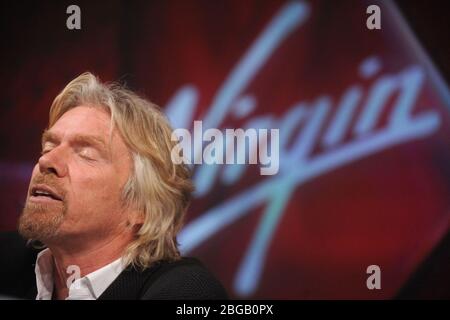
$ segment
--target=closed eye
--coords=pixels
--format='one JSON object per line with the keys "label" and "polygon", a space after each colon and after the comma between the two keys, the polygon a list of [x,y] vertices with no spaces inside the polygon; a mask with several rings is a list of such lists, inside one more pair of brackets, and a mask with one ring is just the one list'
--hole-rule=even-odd
{"label": "closed eye", "polygon": [[41,151],[41,155],[43,155],[49,152],[53,149],[53,145],[52,147],[49,143],[46,143],[43,147]]}
{"label": "closed eye", "polygon": [[97,151],[93,148],[91,147],[83,147],[78,150],[78,152],[79,156],[85,159],[90,160],[96,160],[98,157]]}

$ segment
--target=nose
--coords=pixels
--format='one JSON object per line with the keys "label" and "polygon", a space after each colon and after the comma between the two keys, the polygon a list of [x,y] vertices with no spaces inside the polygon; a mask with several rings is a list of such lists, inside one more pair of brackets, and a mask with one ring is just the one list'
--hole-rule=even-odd
{"label": "nose", "polygon": [[57,177],[61,177],[65,176],[67,172],[67,168],[66,163],[64,156],[64,152],[61,145],[52,149],[51,151],[47,152],[40,157],[38,162],[39,166],[39,169],[41,173],[53,174],[57,176]]}

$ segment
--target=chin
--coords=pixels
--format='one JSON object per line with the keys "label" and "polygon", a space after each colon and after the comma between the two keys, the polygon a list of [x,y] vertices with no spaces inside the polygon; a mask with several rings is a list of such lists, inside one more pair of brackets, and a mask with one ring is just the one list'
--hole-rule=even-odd
{"label": "chin", "polygon": [[59,230],[64,218],[64,211],[62,207],[49,206],[45,204],[39,204],[27,202],[27,203],[19,219],[18,230],[19,232],[24,238],[36,240],[43,242],[47,242],[52,240],[58,238],[60,234]]}

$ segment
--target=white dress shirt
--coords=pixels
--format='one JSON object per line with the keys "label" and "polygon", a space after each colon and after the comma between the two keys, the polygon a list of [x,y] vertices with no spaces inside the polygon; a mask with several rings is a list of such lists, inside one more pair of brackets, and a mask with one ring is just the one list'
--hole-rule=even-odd
{"label": "white dress shirt", "polygon": [[[121,257],[111,263],[81,278],[77,279],[70,285],[67,300],[96,300],[111,284],[124,269]],[[36,300],[51,300],[52,298],[54,286],[53,271],[54,267],[54,260],[51,251],[47,248],[39,253],[37,257],[35,269],[37,290]],[[74,273],[72,269],[67,275],[73,275]]]}

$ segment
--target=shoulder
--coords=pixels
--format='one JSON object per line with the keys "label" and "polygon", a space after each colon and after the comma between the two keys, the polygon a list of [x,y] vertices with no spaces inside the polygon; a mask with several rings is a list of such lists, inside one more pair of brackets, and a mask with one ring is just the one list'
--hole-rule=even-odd
{"label": "shoulder", "polygon": [[0,265],[0,294],[15,297],[24,297],[35,282],[34,269],[34,265],[38,251],[27,245],[27,241],[20,236],[17,232],[0,232],[0,254],[2,263]]}
{"label": "shoulder", "polygon": [[144,292],[140,299],[167,299],[174,300],[178,299],[183,300],[191,299],[206,300],[227,299],[227,295],[225,290],[221,284],[207,268],[198,260],[194,258],[183,258],[173,262],[162,262],[146,284]]}

